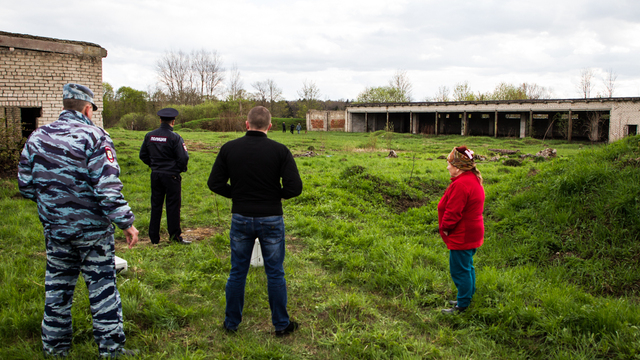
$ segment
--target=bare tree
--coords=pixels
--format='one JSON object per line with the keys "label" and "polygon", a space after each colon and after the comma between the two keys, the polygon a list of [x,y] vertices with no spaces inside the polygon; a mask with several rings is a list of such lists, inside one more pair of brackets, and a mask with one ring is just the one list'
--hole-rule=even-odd
{"label": "bare tree", "polygon": [[446,102],[450,100],[449,97],[449,88],[443,85],[439,87],[437,92],[433,99],[435,101],[442,102]]}
{"label": "bare tree", "polygon": [[304,80],[303,83],[303,87],[296,92],[302,100],[315,101],[319,99],[320,95],[320,91],[316,84],[312,81]]}
{"label": "bare tree", "polygon": [[297,113],[296,116],[301,117],[305,115],[308,110],[314,109],[317,105],[320,95],[320,91],[316,84],[312,81],[308,80],[303,80],[303,87],[297,91],[298,96],[300,97],[300,101],[302,104]]}
{"label": "bare tree", "polygon": [[198,51],[194,51],[191,55],[191,66],[197,81],[199,88],[200,96],[208,98],[213,98],[218,92],[224,78],[223,74],[224,70],[222,67],[222,60],[216,51],[207,51],[202,49]]}
{"label": "bare tree", "polygon": [[265,106],[267,103],[268,90],[268,86],[266,81],[259,81],[251,84],[251,85],[255,90],[256,91],[253,95],[254,100],[260,103],[260,105]]}
{"label": "bare tree", "polygon": [[283,99],[282,94],[282,89],[278,87],[273,79],[268,79],[264,82],[266,82],[267,90],[267,94],[269,102],[269,109],[272,114],[274,114],[274,105]]}
{"label": "bare tree", "polygon": [[579,92],[585,99],[590,97],[591,92],[593,89],[592,78],[593,80],[594,73],[593,69],[589,68],[585,68],[581,70],[579,83],[578,88]]}
{"label": "bare tree", "polygon": [[239,71],[235,63],[229,71],[229,76],[228,95],[231,100],[239,100],[243,98],[245,93],[244,89],[244,85]]}
{"label": "bare tree", "polygon": [[195,87],[194,74],[192,69],[190,56],[181,51],[176,52],[170,51],[163,55],[156,65],[160,83],[167,89],[170,99],[180,104],[194,104],[200,101],[200,97]]}
{"label": "bare tree", "polygon": [[610,69],[606,72],[605,76],[604,80],[603,80],[605,88],[605,96],[612,99],[615,88],[615,82],[617,78],[617,74],[612,70],[614,69]]}
{"label": "bare tree", "polygon": [[527,99],[548,99],[552,98],[552,93],[551,89],[540,86],[534,83],[522,83],[521,87],[525,94]]}
{"label": "bare tree", "polygon": [[389,82],[389,86],[393,88],[397,89],[401,96],[409,101],[412,101],[412,95],[411,97],[412,89],[412,85],[405,70],[397,70]]}

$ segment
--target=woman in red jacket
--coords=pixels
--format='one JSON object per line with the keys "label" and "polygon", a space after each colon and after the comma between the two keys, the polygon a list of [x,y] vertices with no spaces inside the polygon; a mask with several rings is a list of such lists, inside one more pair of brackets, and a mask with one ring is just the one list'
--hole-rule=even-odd
{"label": "woman in red jacket", "polygon": [[439,232],[450,253],[450,273],[458,291],[457,301],[449,301],[453,308],[441,310],[446,314],[454,314],[466,310],[475,292],[475,270],[473,264],[473,258],[477,248],[483,244],[484,232],[483,212],[485,197],[481,174],[477,169],[473,159],[473,152],[465,146],[454,148],[447,158],[448,164],[447,168],[451,176],[451,183],[445,192],[438,205]]}

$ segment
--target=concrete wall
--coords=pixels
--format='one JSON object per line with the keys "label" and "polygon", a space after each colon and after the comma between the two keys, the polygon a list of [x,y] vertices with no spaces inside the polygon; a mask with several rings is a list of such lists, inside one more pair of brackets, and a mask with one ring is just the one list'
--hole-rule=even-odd
{"label": "concrete wall", "polygon": [[37,37],[19,34],[0,32],[0,117],[13,118],[21,112],[14,110],[21,108],[42,108],[41,116],[37,120],[37,127],[56,121],[62,109],[62,89],[64,84],[72,82],[88,86],[95,94],[94,100],[99,109],[93,114],[93,122],[102,128],[102,58],[107,56],[106,49],[94,44]]}
{"label": "concrete wall", "polygon": [[[382,129],[384,118],[393,118],[394,114],[405,113],[410,125],[403,124],[402,132],[419,133],[424,128],[439,134],[446,133],[467,135],[477,133],[495,135],[496,128],[499,136],[530,136],[531,115],[538,113],[576,113],[597,112],[610,114],[608,140],[615,141],[627,135],[628,125],[640,125],[640,98],[610,98],[606,99],[570,99],[458,102],[441,102],[390,104],[362,104],[350,105],[346,108],[348,123],[346,131],[373,131]],[[511,118],[507,119],[506,114],[520,114],[520,119]],[[482,118],[480,114],[490,114],[489,118]],[[534,123],[540,122],[533,118]],[[394,127],[398,126],[394,121]]]}

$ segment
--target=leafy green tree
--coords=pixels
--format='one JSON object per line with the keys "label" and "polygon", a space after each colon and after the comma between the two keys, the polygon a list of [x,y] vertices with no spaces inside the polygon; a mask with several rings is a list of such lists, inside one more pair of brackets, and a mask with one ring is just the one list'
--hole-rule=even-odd
{"label": "leafy green tree", "polygon": [[135,112],[140,113],[146,112],[148,95],[145,91],[136,90],[130,87],[124,86],[118,89],[115,95],[118,105],[119,115],[121,116],[126,114]]}
{"label": "leafy green tree", "polygon": [[468,82],[464,81],[466,82],[461,83],[457,83],[454,87],[452,96],[454,101],[476,101],[477,99],[476,95],[472,92]]}
{"label": "leafy green tree", "polygon": [[395,87],[389,86],[382,86],[380,87],[368,87],[362,92],[357,96],[356,102],[361,103],[392,103],[405,102],[409,101],[405,94],[399,89]]}
{"label": "leafy green tree", "polygon": [[117,112],[114,91],[112,85],[106,82],[103,82],[103,110],[102,114],[103,120],[103,124],[105,128],[109,128],[113,126],[117,123],[116,112]]}

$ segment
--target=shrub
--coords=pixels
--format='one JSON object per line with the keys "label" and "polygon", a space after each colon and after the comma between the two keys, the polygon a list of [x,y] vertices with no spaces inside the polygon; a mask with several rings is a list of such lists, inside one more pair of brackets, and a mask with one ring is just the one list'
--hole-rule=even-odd
{"label": "shrub", "polygon": [[150,114],[138,113],[130,113],[123,116],[122,117],[119,122],[119,126],[124,129],[131,130],[152,130],[158,127],[160,122],[158,117]]}
{"label": "shrub", "polygon": [[0,126],[0,175],[4,176],[15,175],[15,174],[21,151],[26,139],[22,137],[22,130],[19,122],[7,121],[7,119],[3,118],[0,123],[5,126]]}

